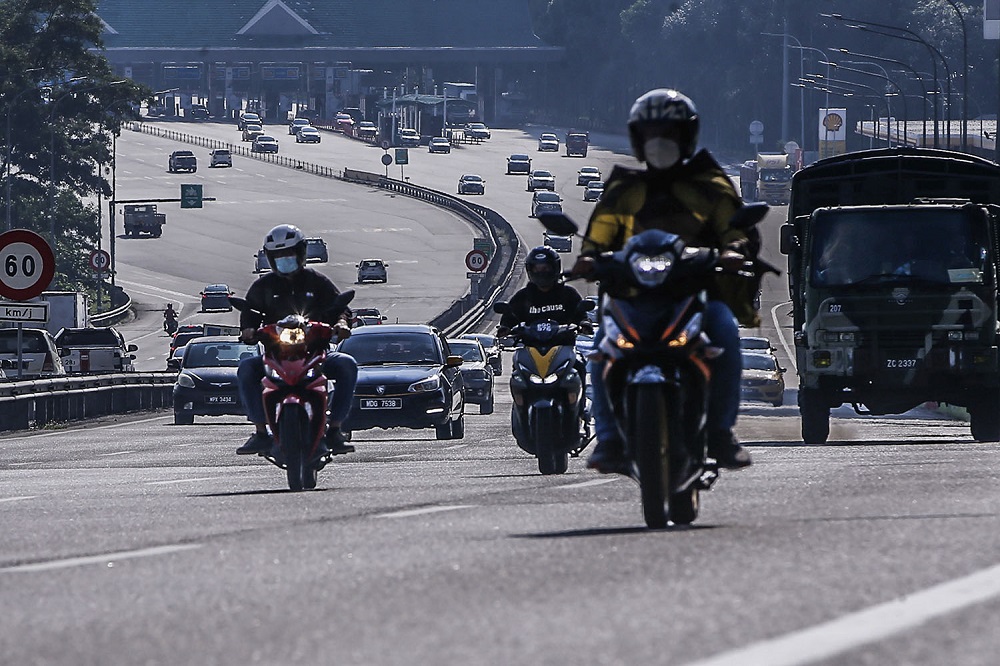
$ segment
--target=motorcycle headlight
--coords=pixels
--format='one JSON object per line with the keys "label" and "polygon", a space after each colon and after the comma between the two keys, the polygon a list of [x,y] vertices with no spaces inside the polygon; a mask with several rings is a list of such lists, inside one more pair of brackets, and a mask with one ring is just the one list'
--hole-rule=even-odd
{"label": "motorcycle headlight", "polygon": [[441,385],[440,375],[436,374],[432,376],[411,384],[408,388],[408,392],[426,392],[435,391],[439,389]]}
{"label": "motorcycle headlight", "polygon": [[186,373],[182,373],[178,375],[176,382],[180,386],[186,388],[195,388],[194,380],[192,376]]}
{"label": "motorcycle headlight", "polygon": [[545,377],[535,374],[529,374],[529,382],[536,384],[551,384],[557,381],[558,377],[557,373],[553,373],[545,376]]}
{"label": "motorcycle headlight", "polygon": [[301,328],[282,328],[278,338],[281,343],[287,345],[296,345],[304,343],[305,339],[305,331]]}
{"label": "motorcycle headlight", "polygon": [[668,255],[651,256],[647,255],[634,255],[630,260],[630,264],[633,275],[639,284],[646,287],[653,287],[661,285],[666,278],[673,264],[673,257]]}

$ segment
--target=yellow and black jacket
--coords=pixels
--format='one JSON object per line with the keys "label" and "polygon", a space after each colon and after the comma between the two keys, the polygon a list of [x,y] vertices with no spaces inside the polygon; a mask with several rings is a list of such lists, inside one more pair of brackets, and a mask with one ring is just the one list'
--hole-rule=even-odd
{"label": "yellow and black jacket", "polygon": [[[581,254],[585,256],[620,249],[629,238],[648,229],[659,229],[679,235],[687,244],[724,250],[728,248],[747,253],[748,237],[744,231],[730,226],[730,221],[743,203],[728,176],[708,152],[703,149],[685,163],[667,171],[639,170],[616,166],[605,185],[605,191],[590,218]],[[738,275],[720,275],[716,279],[712,297],[726,302],[742,326],[756,327],[760,324],[754,304],[758,282]]]}

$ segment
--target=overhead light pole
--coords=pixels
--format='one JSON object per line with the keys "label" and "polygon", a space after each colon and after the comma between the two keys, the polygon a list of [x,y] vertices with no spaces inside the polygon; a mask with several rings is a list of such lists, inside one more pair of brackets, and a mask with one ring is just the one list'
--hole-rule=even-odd
{"label": "overhead light pole", "polygon": [[[889,102],[888,96],[884,91],[880,91],[871,86],[841,79],[831,79],[818,74],[806,75],[826,81],[826,86],[833,89],[852,91],[852,88],[859,88],[869,91],[874,97],[882,99],[887,111],[887,146],[890,145],[890,131],[891,127],[888,125],[891,114],[891,106]],[[878,123],[876,126],[876,134],[879,127]],[[840,84],[838,86],[832,84]]]}
{"label": "overhead light pole", "polygon": [[858,53],[842,48],[830,48],[829,51],[851,56],[863,58],[876,61],[892,63],[903,67],[912,72],[921,87],[924,105],[921,112],[922,122],[921,147],[925,146],[927,134],[926,129],[926,123],[927,117],[926,108],[929,101],[927,90],[923,79],[920,73],[908,64],[901,61],[875,55]]}
{"label": "overhead light pole", "polygon": [[[939,90],[937,71],[937,58],[941,60],[946,72],[947,92],[947,113],[946,122],[948,123],[949,141],[950,146],[951,73],[946,60],[939,50],[914,32],[908,29],[895,26],[847,18],[839,14],[820,13],[821,17],[834,19],[843,23],[846,27],[906,41],[921,43],[927,48],[931,56],[935,88]],[[939,148],[939,119],[937,105],[935,100],[934,145]],[[897,31],[909,36],[870,29],[874,27]]]}
{"label": "overhead light pole", "polygon": [[[908,134],[906,130],[908,119],[908,113],[905,94],[897,83],[888,77],[888,74],[884,68],[876,63],[861,62],[853,61],[845,61],[839,64],[831,63],[837,68],[880,78],[886,81],[887,83],[896,87],[903,102],[903,143],[906,144]],[[848,67],[843,66],[852,64],[857,65],[872,65],[879,68],[883,74],[879,75],[872,72]],[[899,143],[899,120],[897,119],[896,128],[897,126],[897,146]]]}
{"label": "overhead light pole", "polygon": [[952,0],[945,0],[955,11],[959,17],[962,30],[963,46],[962,103],[962,117],[961,146],[963,151],[967,150],[968,126],[968,43],[965,19],[957,4]]}

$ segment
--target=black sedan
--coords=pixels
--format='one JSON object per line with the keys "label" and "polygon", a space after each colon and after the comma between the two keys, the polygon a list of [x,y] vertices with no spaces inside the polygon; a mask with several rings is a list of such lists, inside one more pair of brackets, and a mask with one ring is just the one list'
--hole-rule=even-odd
{"label": "black sedan", "polygon": [[434,428],[438,440],[464,439],[464,414],[465,398],[464,383],[460,368],[462,357],[453,354],[446,340],[437,329],[424,325],[385,324],[377,326],[363,326],[352,330],[352,336],[339,345],[338,350],[354,357],[358,364],[358,378],[352,411],[342,427],[345,432],[378,428],[386,429],[400,427],[416,429]]}
{"label": "black sedan", "polygon": [[174,421],[178,425],[193,425],[195,416],[246,415],[238,392],[237,369],[241,359],[259,354],[258,345],[247,345],[227,336],[199,337],[186,345],[180,363],[180,370],[173,389]]}
{"label": "black sedan", "polygon": [[461,370],[465,387],[466,402],[480,405],[480,414],[492,414],[494,410],[494,374],[492,368],[488,363],[486,353],[482,346],[477,340],[461,339],[449,339],[448,342],[453,353],[460,355],[463,359]]}

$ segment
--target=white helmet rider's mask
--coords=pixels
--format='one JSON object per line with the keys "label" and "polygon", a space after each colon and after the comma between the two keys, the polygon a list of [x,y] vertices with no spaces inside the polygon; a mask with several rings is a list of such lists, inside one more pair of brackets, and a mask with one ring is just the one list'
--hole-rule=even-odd
{"label": "white helmet rider's mask", "polygon": [[677,164],[681,158],[680,148],[677,142],[673,139],[661,137],[654,137],[644,141],[643,148],[646,160],[650,167],[657,169],[667,169]]}
{"label": "white helmet rider's mask", "polygon": [[284,275],[289,275],[295,272],[298,268],[298,258],[294,255],[287,255],[283,256],[275,257],[275,271]]}

